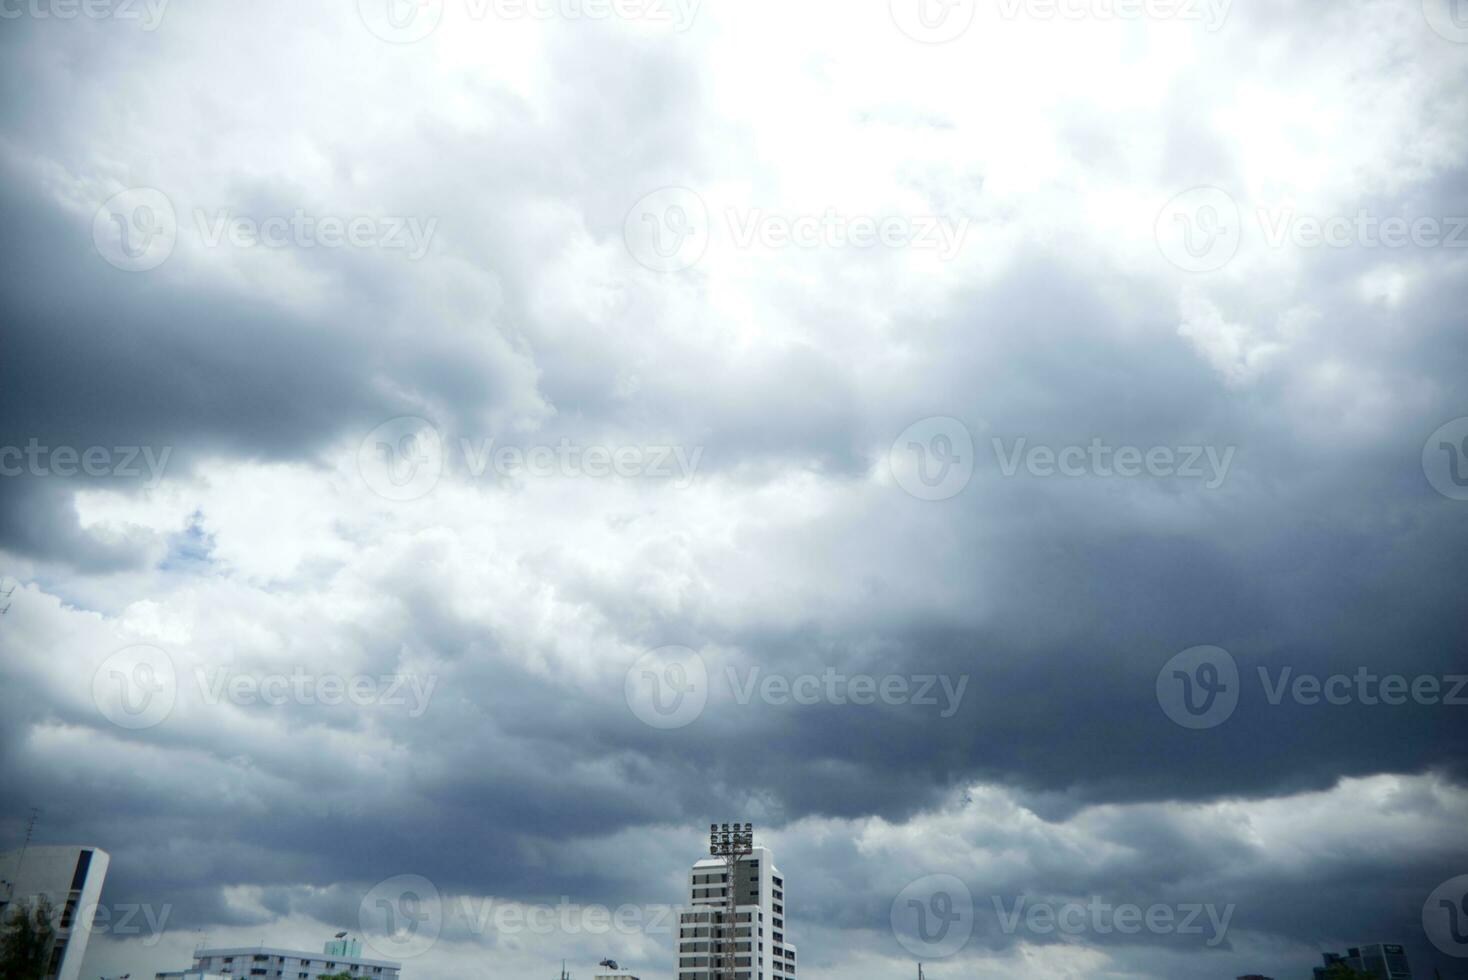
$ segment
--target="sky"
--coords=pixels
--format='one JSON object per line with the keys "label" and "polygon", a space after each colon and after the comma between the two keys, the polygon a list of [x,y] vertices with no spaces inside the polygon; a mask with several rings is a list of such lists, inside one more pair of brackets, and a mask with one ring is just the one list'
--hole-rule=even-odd
{"label": "sky", "polygon": [[1462,589],[1468,566],[1468,6],[1458,0],[808,0],[255,0],[0,0],[0,609],[0,851],[34,841],[101,846],[112,859],[83,977],[183,969],[198,943],[312,949],[346,929],[413,980],[590,975],[609,956],[647,980],[674,977],[674,907],[713,822],[750,821],[787,876],[786,930],[807,980],[1010,978],[1307,978],[1323,952],[1372,941],[1404,944],[1418,976],[1468,977],[1468,689]]}

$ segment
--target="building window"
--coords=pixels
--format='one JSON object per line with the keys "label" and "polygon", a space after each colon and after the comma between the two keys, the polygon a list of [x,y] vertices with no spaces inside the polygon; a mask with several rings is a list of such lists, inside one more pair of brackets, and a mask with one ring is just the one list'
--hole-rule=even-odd
{"label": "building window", "polygon": [[89,850],[82,850],[79,855],[70,888],[71,891],[81,891],[84,886],[91,861],[93,852]]}

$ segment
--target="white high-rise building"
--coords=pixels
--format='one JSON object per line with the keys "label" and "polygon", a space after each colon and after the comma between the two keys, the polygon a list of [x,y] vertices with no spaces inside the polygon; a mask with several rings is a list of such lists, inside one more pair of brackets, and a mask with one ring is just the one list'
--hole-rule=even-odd
{"label": "white high-rise building", "polygon": [[[728,866],[724,858],[712,856],[699,861],[690,869],[690,906],[679,910],[679,927],[677,980],[722,980],[723,956],[728,942],[734,943],[734,980],[794,980],[796,976],[796,947],[785,939],[785,883],[769,849],[758,845],[749,854],[739,857],[734,883],[728,882]],[[734,917],[732,937],[727,919],[728,887],[734,887]]]}
{"label": "white high-rise building", "polygon": [[77,980],[93,925],[93,916],[98,906],[103,883],[110,861],[109,854],[97,848],[84,846],[32,846],[0,855],[0,923],[42,896],[52,905],[55,937],[45,976],[57,980]]}

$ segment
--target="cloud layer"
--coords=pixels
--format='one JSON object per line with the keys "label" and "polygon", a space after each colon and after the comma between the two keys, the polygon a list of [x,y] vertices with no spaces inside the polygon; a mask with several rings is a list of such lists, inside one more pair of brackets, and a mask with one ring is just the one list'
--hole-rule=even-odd
{"label": "cloud layer", "polygon": [[[575,6],[429,2],[413,16],[364,3],[120,6],[68,19],[60,3],[16,7],[0,40],[3,349],[0,394],[0,592],[16,587],[0,629],[0,826],[16,840],[33,805],[45,840],[93,842],[113,853],[106,903],[169,907],[166,929],[98,935],[86,964],[93,974],[178,969],[198,940],[311,947],[358,918],[378,882],[421,875],[441,894],[438,942],[410,960],[406,979],[529,973],[610,955],[647,977],[671,975],[674,943],[658,929],[510,928],[485,910],[676,904],[709,820],[753,819],[789,877],[789,927],[807,976],[905,976],[920,957],[892,922],[893,904],[949,874],[970,894],[967,941],[930,976],[1303,976],[1325,950],[1365,941],[1405,942],[1419,972],[1468,973],[1423,931],[1427,894],[1467,869],[1465,802],[1462,605],[1467,417],[1468,49],[1445,2],[1152,6],[959,3],[940,24],[905,3]],[[1231,909],[1225,934],[1004,925],[1015,904],[1075,907],[1103,903]],[[1187,728],[1169,712],[1170,659],[1205,644],[1227,651],[1234,704],[1219,723]],[[112,684],[160,683],[141,717]]]}

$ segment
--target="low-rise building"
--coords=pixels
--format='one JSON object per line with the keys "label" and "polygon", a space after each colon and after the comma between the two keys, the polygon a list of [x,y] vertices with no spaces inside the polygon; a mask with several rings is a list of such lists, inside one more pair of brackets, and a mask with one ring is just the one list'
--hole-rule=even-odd
{"label": "low-rise building", "polygon": [[186,971],[155,974],[155,980],[195,980],[207,980],[315,980],[319,977],[344,973],[363,980],[399,980],[400,963],[345,955],[352,950],[351,944],[338,941],[326,943],[321,954],[263,946],[201,949],[194,952],[194,965]]}

